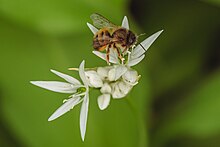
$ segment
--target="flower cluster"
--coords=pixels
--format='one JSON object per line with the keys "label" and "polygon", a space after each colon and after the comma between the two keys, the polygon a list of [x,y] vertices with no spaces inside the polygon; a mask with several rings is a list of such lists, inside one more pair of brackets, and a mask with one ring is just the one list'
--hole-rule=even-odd
{"label": "flower cluster", "polygon": [[[80,125],[81,137],[84,142],[87,121],[89,101],[89,89],[94,88],[99,89],[101,94],[97,99],[98,105],[101,110],[103,110],[107,108],[110,102],[111,97],[114,99],[118,99],[126,97],[126,96],[138,82],[140,76],[136,70],[131,67],[137,64],[144,59],[146,51],[161,33],[163,31],[161,30],[152,35],[143,41],[138,45],[133,47],[123,54],[124,62],[121,62],[116,51],[111,48],[109,62],[113,64],[104,67],[100,67],[89,69],[85,68],[85,61],[83,60],[78,68],[70,68],[70,70],[78,70],[82,82],[70,76],[60,72],[53,70],[50,71],[63,79],[67,82],[49,81],[31,81],[31,83],[42,88],[56,92],[63,93],[67,93],[71,94],[68,99],[64,100],[64,104],[60,107],[49,117],[48,121],[51,121],[59,117],[64,114],[70,110],[75,106],[80,103],[82,103],[80,114]],[[106,61],[106,54],[98,51],[93,51],[93,53],[102,59]],[[122,27],[129,29],[128,21],[126,15],[122,22]],[[94,35],[99,30],[92,25],[87,23],[88,26]]]}
{"label": "flower cluster", "polygon": [[138,75],[137,71],[134,70],[124,65],[115,65],[111,66],[99,67],[95,70],[89,70],[85,72],[87,78],[89,82],[89,86],[92,87],[96,88],[100,88],[101,95],[98,98],[98,104],[100,109],[103,110],[109,105],[110,101],[110,97],[116,99],[125,97],[132,88],[132,87],[138,83],[138,80],[140,76]]}

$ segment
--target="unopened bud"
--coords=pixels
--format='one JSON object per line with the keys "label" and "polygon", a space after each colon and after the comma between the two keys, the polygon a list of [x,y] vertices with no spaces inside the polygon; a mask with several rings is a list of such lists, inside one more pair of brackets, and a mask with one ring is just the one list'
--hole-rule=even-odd
{"label": "unopened bud", "polygon": [[103,110],[107,108],[110,102],[110,94],[103,94],[99,96],[97,100],[98,101],[98,105],[101,110]]}
{"label": "unopened bud", "polygon": [[126,71],[125,74],[124,73],[122,77],[125,82],[131,85],[136,85],[138,82],[139,77],[137,71],[130,69]]}
{"label": "unopened bud", "polygon": [[113,83],[112,86],[112,97],[116,99],[125,97],[129,92],[132,88],[134,86],[132,86],[128,84],[123,81],[118,81],[120,82]]}
{"label": "unopened bud", "polygon": [[109,71],[108,76],[109,81],[116,81],[127,71],[127,67],[126,67],[122,65],[115,65],[117,66],[113,66],[115,67],[113,68]]}
{"label": "unopened bud", "polygon": [[90,70],[92,71],[86,71],[85,74],[89,82],[89,86],[93,87],[98,88],[103,86],[103,82],[101,78],[97,73],[98,72],[94,71]]}
{"label": "unopened bud", "polygon": [[111,68],[112,70],[112,66],[108,66],[104,67],[98,67],[97,70],[98,75],[100,76],[102,80],[107,80],[108,78],[108,73]]}
{"label": "unopened bud", "polygon": [[101,89],[100,88],[101,93],[105,94],[106,93],[111,93],[111,87],[108,83],[104,83]]}

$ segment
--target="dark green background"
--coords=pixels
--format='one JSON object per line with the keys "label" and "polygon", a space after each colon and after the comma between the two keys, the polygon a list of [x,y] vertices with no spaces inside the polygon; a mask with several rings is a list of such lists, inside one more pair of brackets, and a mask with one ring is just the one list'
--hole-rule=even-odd
{"label": "dark green background", "polygon": [[[121,0],[106,1],[102,0],[80,0],[0,0],[0,131],[0,147],[59,147],[63,146],[90,147],[206,147],[220,147],[220,38],[220,0],[193,0],[169,1],[158,0],[154,1],[134,0],[129,1]],[[89,16],[96,11],[119,25],[124,15],[128,16],[131,29],[138,34],[146,33],[146,36],[141,36],[140,41],[163,28],[165,30],[148,51],[146,57],[141,63],[134,67],[142,76],[139,83],[131,92],[127,98],[119,100],[112,100],[110,105],[104,112],[98,109],[97,101],[98,91],[91,91],[87,131],[84,144],[81,140],[79,128],[79,117],[80,105],[62,117],[52,122],[47,121],[48,117],[59,107],[68,95],[51,92],[36,87],[30,84],[30,80],[62,80],[50,73],[49,69],[54,69],[79,77],[77,72],[67,71],[68,67],[78,67],[82,59],[86,60],[86,67],[103,66],[107,64],[92,53],[92,34],[86,25],[86,21],[91,23]]]}

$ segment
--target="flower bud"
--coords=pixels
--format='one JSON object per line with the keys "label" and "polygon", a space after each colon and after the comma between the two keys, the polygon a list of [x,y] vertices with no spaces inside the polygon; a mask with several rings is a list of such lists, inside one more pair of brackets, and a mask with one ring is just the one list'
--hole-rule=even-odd
{"label": "flower bud", "polygon": [[126,71],[125,74],[124,73],[122,77],[124,81],[128,84],[132,85],[136,85],[138,82],[139,77],[137,71],[133,70],[134,69],[130,69]]}
{"label": "flower bud", "polygon": [[101,89],[100,88],[101,93],[105,94],[106,93],[111,93],[111,87],[108,83],[104,83]]}
{"label": "flower bud", "polygon": [[118,86],[121,92],[122,91],[126,96],[132,88],[134,86],[132,86],[128,84],[123,81],[122,81],[118,83]]}
{"label": "flower bud", "polygon": [[112,86],[112,97],[116,99],[125,97],[129,92],[132,88],[134,86],[132,86],[128,84],[123,81],[118,81],[120,82],[113,83]]}
{"label": "flower bud", "polygon": [[111,69],[108,73],[108,77],[109,81],[116,81],[127,71],[127,67],[126,67],[122,65],[116,65],[118,66],[113,66],[115,67]]}
{"label": "flower bud", "polygon": [[102,94],[104,95],[100,95],[97,100],[98,101],[98,105],[101,110],[103,110],[107,108],[110,102],[110,94]]}
{"label": "flower bud", "polygon": [[98,75],[100,76],[102,80],[107,80],[108,78],[108,74],[109,70],[113,67],[111,66],[108,66],[104,67],[98,67],[97,70]]}
{"label": "flower bud", "polygon": [[103,86],[103,82],[101,78],[97,73],[98,72],[94,71],[90,70],[92,71],[86,71],[85,74],[89,82],[89,86],[92,87],[98,88]]}

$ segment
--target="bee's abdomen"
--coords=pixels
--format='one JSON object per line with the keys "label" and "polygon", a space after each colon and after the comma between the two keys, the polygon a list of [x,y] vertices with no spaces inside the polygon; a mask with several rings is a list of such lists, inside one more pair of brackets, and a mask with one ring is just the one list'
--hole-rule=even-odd
{"label": "bee's abdomen", "polygon": [[111,43],[112,38],[108,30],[106,29],[102,29],[98,31],[95,35],[93,39],[93,48],[96,50],[100,50],[101,47],[102,49],[102,47],[107,45]]}

